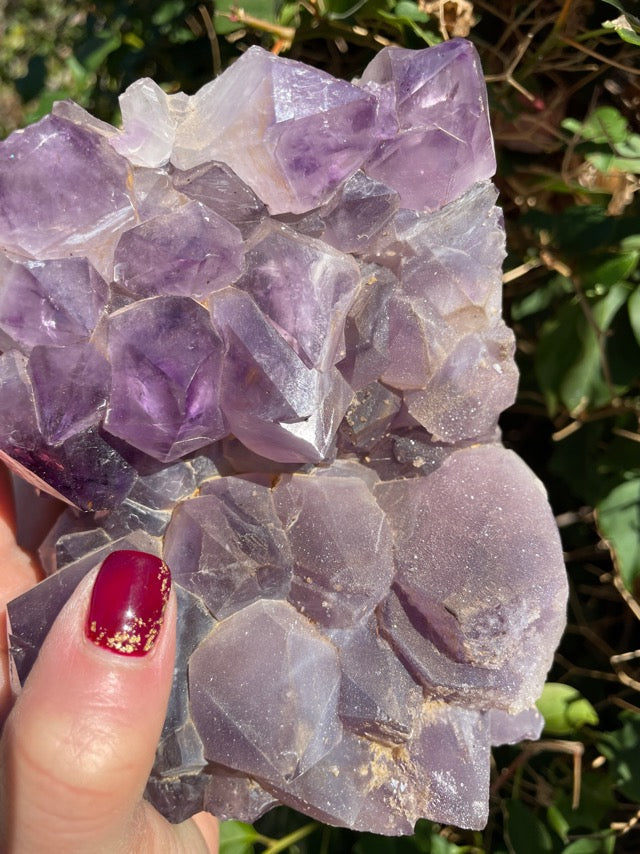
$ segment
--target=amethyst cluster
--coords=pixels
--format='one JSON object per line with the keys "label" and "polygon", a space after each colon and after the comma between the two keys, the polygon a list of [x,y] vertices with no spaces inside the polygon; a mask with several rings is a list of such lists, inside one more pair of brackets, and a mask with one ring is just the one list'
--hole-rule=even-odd
{"label": "amethyst cluster", "polygon": [[421,51],[384,48],[353,84],[254,47],[199,93],[168,95],[148,79],[133,84],[121,97],[122,131],[100,122],[71,102],[57,103],[51,115],[0,144],[0,455],[15,471],[69,504],[41,548],[47,580],[9,605],[15,686],[25,679],[53,618],[83,576],[113,550],[132,547],[161,555],[172,569],[179,606],[178,650],[170,706],[146,795],[174,822],[204,808],[224,818],[253,819],[282,802],[329,823],[388,834],[410,833],[418,817],[480,829],[487,819],[490,745],[538,737],[541,721],[534,705],[563,627],[566,585],[558,536],[543,488],[517,456],[501,446],[497,418],[515,397],[514,337],[501,318],[502,220],[491,179],[495,164],[483,79],[474,48],[460,39]]}

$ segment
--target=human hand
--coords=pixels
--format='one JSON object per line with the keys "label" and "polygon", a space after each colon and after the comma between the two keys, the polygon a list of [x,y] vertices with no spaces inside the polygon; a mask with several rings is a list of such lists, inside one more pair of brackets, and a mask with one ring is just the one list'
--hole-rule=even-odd
{"label": "human hand", "polygon": [[[15,536],[15,518],[8,475],[0,465],[0,721],[4,721],[0,749],[0,851],[4,854],[214,854],[218,851],[218,822],[205,812],[179,825],[171,825],[142,797],[165,716],[174,663],[176,606],[174,594],[169,596],[163,618],[147,621],[148,653],[139,647],[130,655],[99,645],[99,625],[91,640],[87,633],[91,596],[96,570],[83,580],[54,623],[22,691],[12,708],[6,638],[6,603],[35,584],[40,576],[36,560],[18,547]],[[155,599],[167,599],[157,584]]]}

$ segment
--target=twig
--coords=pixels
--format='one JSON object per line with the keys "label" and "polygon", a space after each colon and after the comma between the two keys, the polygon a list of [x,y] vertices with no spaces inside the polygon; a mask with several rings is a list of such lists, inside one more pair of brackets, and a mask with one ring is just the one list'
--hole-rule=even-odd
{"label": "twig", "polygon": [[582,742],[563,740],[545,740],[534,743],[528,743],[523,746],[522,751],[510,765],[501,772],[491,788],[491,794],[497,794],[503,784],[513,776],[519,768],[523,766],[531,757],[539,753],[547,751],[565,753],[573,756],[573,789],[572,806],[575,810],[580,805],[582,758],[584,751],[584,746]]}
{"label": "twig", "polygon": [[567,20],[571,7],[573,0],[564,0],[563,6],[556,20],[554,25],[554,29],[556,32],[563,28]]}
{"label": "twig", "polygon": [[542,262],[538,259],[532,259],[504,273],[502,277],[503,284],[507,284],[519,278],[534,269],[543,266]]}
{"label": "twig", "polygon": [[640,443],[640,433],[630,431],[622,428],[614,427],[612,429],[612,433],[627,439]]}
{"label": "twig", "polygon": [[619,69],[633,75],[640,75],[640,69],[620,63],[599,53],[588,48],[571,38],[563,35],[560,40],[566,44],[596,59],[605,64]]}
{"label": "twig", "polygon": [[505,43],[512,34],[517,38],[519,37],[516,32],[520,25],[527,20],[531,12],[538,6],[539,0],[534,0],[516,17],[511,19],[505,27],[497,43],[497,48],[500,50]]}
{"label": "twig", "polygon": [[213,74],[214,78],[220,74],[222,64],[219,44],[215,27],[208,9],[204,4],[200,4],[198,8],[204,24],[210,44],[212,56]]}
{"label": "twig", "polygon": [[262,854],[279,854],[292,846],[297,842],[308,836],[317,830],[320,825],[316,822],[312,822],[307,824],[270,845]]}
{"label": "twig", "polygon": [[243,24],[253,29],[270,34],[291,45],[295,36],[296,32],[295,28],[280,25],[249,15],[241,7],[233,7],[229,13],[218,13],[223,17],[225,17],[234,22]]}
{"label": "twig", "polygon": [[612,577],[613,583],[622,598],[636,618],[640,620],[640,604],[636,599],[627,589],[622,579],[618,565],[616,555],[613,549],[609,545],[609,549],[613,564],[614,570]]}
{"label": "twig", "polygon": [[513,59],[505,71],[496,75],[486,75],[485,80],[487,83],[492,82],[506,82],[518,91],[529,101],[533,102],[536,96],[530,92],[517,81],[513,78],[513,73],[521,61],[529,47],[533,38],[533,33],[529,33],[518,46],[515,55]]}

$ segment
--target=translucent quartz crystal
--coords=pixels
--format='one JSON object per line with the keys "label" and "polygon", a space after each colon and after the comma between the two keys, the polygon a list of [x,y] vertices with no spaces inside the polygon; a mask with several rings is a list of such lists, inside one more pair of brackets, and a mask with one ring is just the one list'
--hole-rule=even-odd
{"label": "translucent quartz crystal", "polygon": [[92,129],[52,115],[23,130],[17,131],[0,147],[0,244],[10,252],[36,259],[64,258],[71,254],[82,257],[105,242],[113,245],[115,234],[127,224],[134,225],[134,211],[128,191],[127,180],[130,168],[126,160],[118,155],[104,138]]}
{"label": "translucent quartz crystal", "polygon": [[432,51],[413,52],[402,48],[381,51],[365,70],[362,80],[365,86],[376,84],[389,87],[393,93],[394,109],[399,129],[397,134],[380,142],[367,164],[366,172],[400,193],[402,206],[416,210],[437,210],[460,196],[475,183],[490,178],[496,169],[487,109],[486,93],[478,58],[471,44],[458,39],[453,39]]}
{"label": "translucent quartz crystal", "polygon": [[107,305],[110,293],[107,284],[84,258],[35,261],[15,263],[3,254],[0,258],[0,330],[26,353],[37,345],[50,345],[58,347],[88,341]]}
{"label": "translucent quartz crystal", "polygon": [[112,388],[104,426],[109,432],[157,459],[167,462],[177,459],[222,437],[227,432],[219,404],[219,394],[222,357],[222,342],[210,325],[206,310],[195,301],[173,297],[154,297],[136,302],[113,313],[108,320],[108,353],[112,367]]}
{"label": "translucent quartz crystal", "polygon": [[0,457],[26,479],[69,503],[40,548],[47,580],[9,604],[12,681],[18,691],[56,614],[83,576],[115,549],[138,549],[160,555],[171,566],[178,605],[177,653],[170,702],[145,796],[176,823],[201,810],[249,822],[280,802],[329,823],[386,834],[409,834],[420,817],[480,829],[487,820],[490,746],[539,736],[542,721],[534,706],[563,627],[566,587],[558,534],[542,486],[517,456],[501,446],[497,417],[515,398],[514,338],[501,318],[502,219],[490,179],[495,166],[482,74],[472,45],[456,39],[420,52],[386,47],[353,83],[251,47],[230,69],[194,95],[167,94],[151,80],[139,80],[120,97],[124,128],[117,131],[70,102],[57,103],[51,116],[0,143]]}
{"label": "translucent quartz crystal", "polygon": [[168,294],[202,297],[235,281],[243,267],[242,236],[236,227],[207,207],[197,202],[190,202],[175,211],[154,217],[125,232],[119,241],[115,256],[115,279],[126,291],[139,298]]}

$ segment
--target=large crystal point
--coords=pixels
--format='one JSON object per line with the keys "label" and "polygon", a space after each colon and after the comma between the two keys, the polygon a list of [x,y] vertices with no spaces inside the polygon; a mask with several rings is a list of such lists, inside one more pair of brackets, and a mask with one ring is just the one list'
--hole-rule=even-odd
{"label": "large crystal point", "polygon": [[237,228],[218,214],[198,202],[192,202],[174,211],[154,217],[127,231],[121,237],[114,256],[116,280],[129,292],[139,298],[150,297],[160,294],[202,297],[231,283],[237,278],[243,267],[242,237]]}
{"label": "large crystal point", "polygon": [[117,231],[133,220],[133,210],[127,190],[128,162],[117,154],[103,137],[89,129],[55,116],[47,116],[38,123],[12,134],[0,147],[0,244],[10,251],[37,258],[61,258],[73,254],[89,254],[88,250],[103,242],[109,242]]}
{"label": "large crystal point", "polygon": [[381,141],[365,167],[367,173],[400,192],[402,207],[435,210],[457,198],[476,182],[490,178],[495,170],[495,159],[485,90],[477,54],[470,43],[454,38],[430,50],[417,52],[393,47],[383,49],[366,69],[362,79],[365,88],[372,83],[389,87],[393,93],[399,132],[390,139]]}
{"label": "large crystal point", "polygon": [[5,256],[0,256],[0,329],[18,347],[26,352],[36,345],[50,345],[62,347],[88,340],[106,308],[109,295],[108,286],[84,258],[67,259],[14,263]]}
{"label": "large crystal point", "polygon": [[109,354],[112,365],[112,389],[104,426],[109,432],[159,460],[169,462],[207,445],[226,434],[226,430],[219,404],[219,391],[222,356],[221,342],[209,323],[206,311],[194,301],[177,297],[156,297],[132,304],[111,315],[108,328]]}
{"label": "large crystal point", "polygon": [[69,101],[55,105],[53,115],[0,143],[0,459],[38,488],[68,502],[40,549],[47,580],[9,604],[12,683],[20,691],[55,616],[81,579],[115,549],[136,549],[162,556],[172,570],[178,613],[177,653],[167,716],[144,796],[175,823],[205,808],[222,817],[252,821],[280,802],[335,825],[385,834],[409,834],[420,817],[480,829],[488,818],[490,746],[539,736],[541,721],[534,706],[564,624],[566,586],[559,537],[542,486],[517,456],[501,447],[498,417],[515,397],[514,337],[500,316],[504,228],[491,179],[495,165],[482,73],[472,45],[456,39],[425,51],[383,48],[358,81],[348,82],[252,46],[230,69],[192,96],[166,93],[151,80],[136,81],[121,97],[122,131],[108,126]]}
{"label": "large crystal point", "polygon": [[[340,670],[336,650],[311,623],[286,602],[262,600],[256,602],[218,624],[191,658],[189,672],[192,712],[196,726],[203,734],[206,755],[208,759],[276,784],[285,784],[314,766],[340,739],[342,729],[337,712]],[[270,664],[268,678],[264,678],[265,651]],[[244,663],[240,669],[235,665],[238,659]]]}

